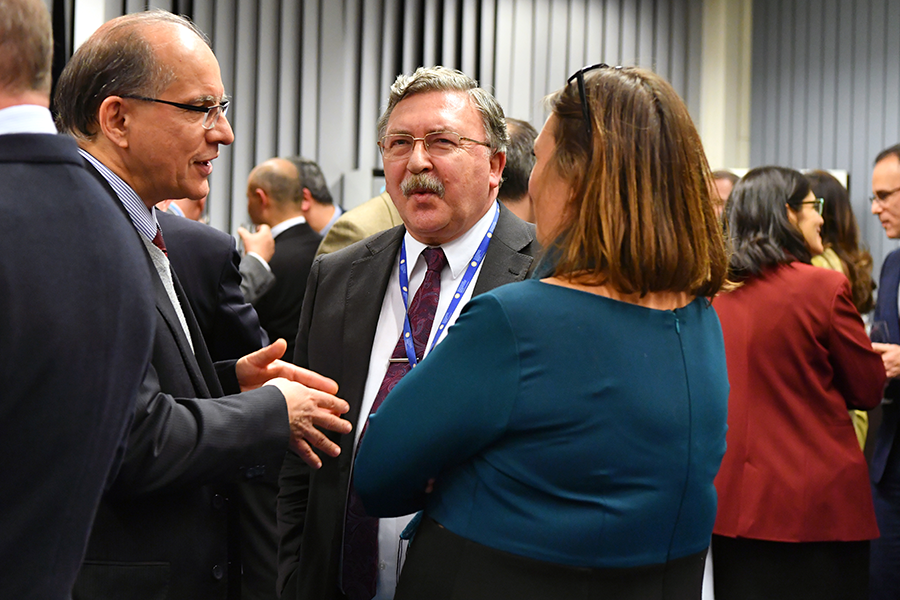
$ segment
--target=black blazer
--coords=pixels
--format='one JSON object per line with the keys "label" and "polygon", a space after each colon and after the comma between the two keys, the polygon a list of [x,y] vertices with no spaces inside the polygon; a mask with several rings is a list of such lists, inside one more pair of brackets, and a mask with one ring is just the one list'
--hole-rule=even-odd
{"label": "black blazer", "polygon": [[[900,379],[889,379],[883,396],[893,402],[882,404],[882,420],[876,439],[870,466],[870,478],[877,484],[884,478],[892,482],[900,481],[900,459],[893,450],[896,444],[898,424],[900,420]],[[894,250],[886,257],[881,269],[877,300],[871,322],[884,321],[887,326],[888,339],[877,341],[894,344],[900,344],[900,320],[898,320],[898,285],[900,285],[900,250]]]}
{"label": "black blazer", "polygon": [[[340,387],[338,395],[350,403],[350,411],[344,417],[352,423],[357,423],[368,370],[371,349],[384,296],[405,229],[401,225],[333,253],[319,256],[313,265],[304,301],[295,353],[295,363],[337,380]],[[283,598],[311,600],[336,600],[344,597],[338,588],[345,508],[353,453],[353,432],[337,439],[342,453],[335,459],[324,457],[322,469],[312,472],[299,459],[288,455],[282,468],[278,510],[279,528],[282,536],[279,547],[279,585]],[[477,295],[507,283],[524,279],[538,247],[532,227],[501,206],[501,213],[473,293]]]}
{"label": "black blazer", "polygon": [[[205,347],[203,336],[176,275],[173,280],[194,345],[192,350],[156,270],[149,266],[156,312],[156,329],[150,365],[141,386],[124,461],[114,483],[101,502],[83,566],[74,590],[74,599],[97,599],[216,598],[239,597],[240,563],[237,555],[236,508],[230,498],[231,484],[263,475],[266,465],[280,463],[290,436],[285,400],[281,392],[270,386],[239,394],[232,361],[214,365]],[[125,209],[102,176],[90,167],[120,209]]]}
{"label": "black blazer", "polygon": [[240,289],[241,277],[239,270],[241,259],[231,236],[207,225],[157,210],[157,216],[166,246],[170,263],[185,291],[213,361],[234,360],[259,349],[264,345],[259,319],[253,307],[246,302]]}
{"label": "black blazer", "polygon": [[86,170],[72,138],[48,134],[0,134],[0,221],[5,229],[0,237],[0,315],[0,454],[3,458],[3,474],[0,486],[0,593],[4,598],[61,600],[69,596],[87,544],[90,527],[107,479],[114,473],[117,453],[123,448],[137,393],[150,356],[154,320],[148,266],[143,245],[134,237],[134,230]]}
{"label": "black blazer", "polygon": [[269,264],[275,279],[273,287],[263,294],[255,303],[260,322],[272,341],[280,337],[287,341],[288,347],[284,356],[287,361],[292,359],[300,314],[308,277],[315,254],[322,237],[311,228],[308,223],[301,223],[289,228],[278,235],[275,239],[275,250]]}

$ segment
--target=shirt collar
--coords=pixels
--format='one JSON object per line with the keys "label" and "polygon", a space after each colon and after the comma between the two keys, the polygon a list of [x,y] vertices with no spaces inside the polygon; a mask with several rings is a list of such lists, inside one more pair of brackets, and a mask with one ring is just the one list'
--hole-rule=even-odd
{"label": "shirt collar", "polygon": [[[497,206],[496,199],[491,207],[468,231],[452,241],[440,246],[443,250],[454,279],[460,277],[467,267],[491,225]],[[417,240],[407,231],[404,236],[406,246],[407,264],[415,266],[419,256],[427,246]]]}
{"label": "shirt collar", "polygon": [[133,189],[123,180],[101,162],[83,149],[79,148],[79,153],[99,172],[115,191],[119,199],[125,208],[135,227],[147,240],[153,240],[159,227],[155,213],[152,209],[148,208]]}
{"label": "shirt collar", "polygon": [[303,216],[298,216],[286,220],[279,223],[273,227],[271,227],[271,232],[274,239],[276,237],[291,227],[307,222]]}
{"label": "shirt collar", "polygon": [[45,107],[37,105],[25,104],[0,109],[0,134],[15,134],[19,133],[42,134],[58,134],[50,111]]}

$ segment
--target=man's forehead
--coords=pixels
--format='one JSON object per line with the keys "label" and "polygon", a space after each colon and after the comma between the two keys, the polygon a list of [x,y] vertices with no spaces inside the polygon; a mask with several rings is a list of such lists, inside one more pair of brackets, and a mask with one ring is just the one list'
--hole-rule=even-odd
{"label": "man's forehead", "polygon": [[[388,131],[406,133],[413,128],[417,128],[425,125],[429,131],[437,131],[458,126],[460,121],[475,119],[480,124],[480,117],[478,111],[471,98],[466,92],[457,90],[433,90],[417,93],[403,98],[394,108],[388,121],[387,127]],[[428,112],[423,120],[420,109],[423,103],[431,105],[436,109]],[[415,111],[415,119],[410,115],[410,111]]]}

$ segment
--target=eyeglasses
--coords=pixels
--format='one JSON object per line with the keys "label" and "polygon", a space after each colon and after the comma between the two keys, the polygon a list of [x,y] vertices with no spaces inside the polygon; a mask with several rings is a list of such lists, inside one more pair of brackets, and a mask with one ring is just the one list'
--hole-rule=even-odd
{"label": "eyeglasses", "polygon": [[378,143],[381,153],[386,160],[398,160],[410,157],[417,141],[422,141],[426,152],[433,157],[441,157],[451,155],[460,149],[463,141],[469,142],[487,147],[491,147],[490,143],[464,137],[454,132],[442,131],[429,133],[420,139],[408,134],[393,134],[385,135]]}
{"label": "eyeglasses", "polygon": [[181,109],[205,114],[202,124],[203,129],[208,130],[213,129],[216,125],[220,115],[226,115],[230,103],[228,99],[223,99],[220,104],[207,107],[191,105],[164,100],[134,95],[126,95],[120,97],[131,99],[164,104],[176,107]]}
{"label": "eyeglasses", "polygon": [[609,68],[609,64],[599,63],[582,68],[567,79],[567,85],[571,83],[573,80],[577,80],[581,103],[581,107],[589,139],[592,135],[591,114],[586,95],[584,80],[584,74],[593,70],[605,68]]}
{"label": "eyeglasses", "polygon": [[884,205],[890,197],[900,191],[900,187],[887,191],[881,191],[877,192],[871,196],[869,198],[870,203],[876,203],[880,205]]}
{"label": "eyeglasses", "polygon": [[800,205],[814,205],[815,209],[820,216],[823,214],[824,204],[824,198],[817,198],[816,200],[810,201],[802,201]]}

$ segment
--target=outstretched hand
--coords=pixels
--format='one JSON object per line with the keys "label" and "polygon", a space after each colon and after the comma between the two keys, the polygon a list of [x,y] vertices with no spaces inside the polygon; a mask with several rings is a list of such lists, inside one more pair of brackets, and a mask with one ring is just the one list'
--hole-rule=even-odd
{"label": "outstretched hand", "polygon": [[276,386],[285,397],[291,434],[291,447],[310,467],[319,468],[322,463],[313,448],[318,449],[333,457],[340,455],[340,447],[325,436],[317,427],[343,434],[351,432],[351,423],[338,417],[349,410],[349,404],[333,395],[338,391],[338,384],[329,378],[280,360],[286,349],[286,341],[280,338],[268,346],[239,359],[235,367],[238,381],[243,392],[267,385]]}
{"label": "outstretched hand", "polygon": [[314,372],[280,360],[287,347],[286,341],[280,338],[268,346],[245,356],[238,360],[235,368],[238,381],[242,391],[256,389],[272,379],[280,377],[329,394],[335,394],[338,389],[337,383],[331,379],[318,374]]}

